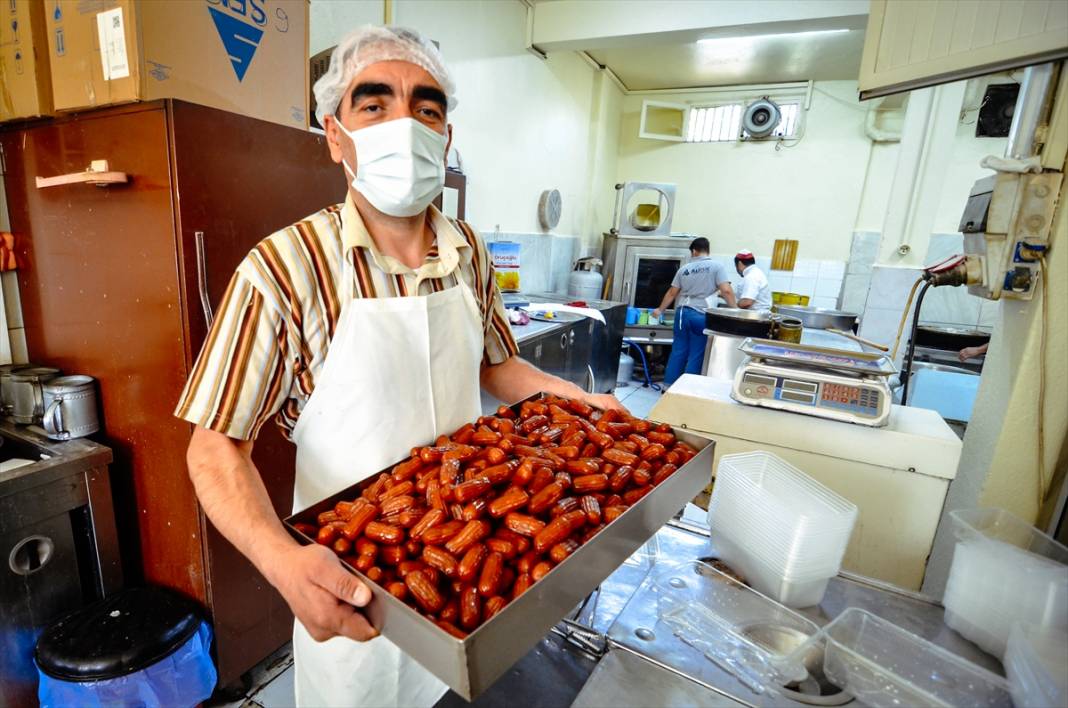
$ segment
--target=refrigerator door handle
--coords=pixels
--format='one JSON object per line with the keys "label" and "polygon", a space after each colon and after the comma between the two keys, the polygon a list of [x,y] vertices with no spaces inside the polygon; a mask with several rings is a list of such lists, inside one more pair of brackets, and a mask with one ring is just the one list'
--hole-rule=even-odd
{"label": "refrigerator door handle", "polygon": [[197,278],[199,295],[207,326],[210,327],[213,321],[213,312],[211,306],[207,288],[207,282],[206,259],[204,245],[204,231],[194,231],[196,254]]}

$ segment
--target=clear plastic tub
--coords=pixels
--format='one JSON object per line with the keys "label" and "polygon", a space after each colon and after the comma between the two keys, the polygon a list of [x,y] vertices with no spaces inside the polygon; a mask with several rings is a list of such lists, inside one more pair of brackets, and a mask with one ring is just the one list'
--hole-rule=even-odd
{"label": "clear plastic tub", "polygon": [[660,572],[655,581],[659,620],[670,627],[675,635],[703,653],[706,658],[733,675],[758,694],[776,688],[784,666],[783,661],[794,649],[810,639],[819,629],[814,623],[700,561],[680,563]]}
{"label": "clear plastic tub", "polygon": [[728,486],[748,489],[756,493],[778,512],[774,518],[787,522],[795,522],[803,527],[812,524],[821,529],[843,527],[852,528],[857,514],[857,506],[775,455],[764,450],[750,453],[722,456],[717,471],[717,486],[724,482]]}
{"label": "clear plastic tub", "polygon": [[764,592],[790,606],[801,607],[818,604],[830,578],[837,574],[857,518],[857,507],[773,454],[763,451],[722,457],[709,509],[709,524],[714,537],[727,543],[724,559],[737,566]]}
{"label": "clear plastic tub", "polygon": [[1043,708],[1068,705],[1068,633],[1061,631],[1047,631],[1031,625],[1015,623],[1009,635],[1004,663],[1015,708]]}
{"label": "clear plastic tub", "polygon": [[713,534],[713,542],[721,560],[740,572],[754,589],[789,607],[802,608],[816,605],[821,602],[831,578],[837,574],[837,567],[829,571],[823,571],[808,575],[790,576],[746,550],[744,546],[725,534]]}
{"label": "clear plastic tub", "polygon": [[831,682],[856,697],[859,702],[877,708],[899,708],[903,706],[974,706],[980,708],[1011,708],[1012,702],[1006,680],[871,613],[850,607],[784,661],[790,666],[803,666],[804,658],[823,652],[822,671]]}
{"label": "clear plastic tub", "polygon": [[1068,632],[1068,550],[1021,519],[1002,509],[958,510],[951,513],[958,539],[943,599],[946,624],[988,652],[1000,658],[1004,656],[1010,631],[1015,621]]}

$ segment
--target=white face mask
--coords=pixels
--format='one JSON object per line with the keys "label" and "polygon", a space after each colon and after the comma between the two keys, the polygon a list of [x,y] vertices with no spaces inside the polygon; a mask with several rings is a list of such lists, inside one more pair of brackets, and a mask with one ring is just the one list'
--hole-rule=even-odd
{"label": "white face mask", "polygon": [[443,189],[445,174],[444,162],[447,137],[427,127],[413,118],[402,118],[349,132],[338,120],[336,125],[354,144],[358,162],[355,174],[347,161],[343,161],[345,168],[352,177],[352,187],[366,198],[376,209],[391,216],[406,217],[417,215],[424,210]]}

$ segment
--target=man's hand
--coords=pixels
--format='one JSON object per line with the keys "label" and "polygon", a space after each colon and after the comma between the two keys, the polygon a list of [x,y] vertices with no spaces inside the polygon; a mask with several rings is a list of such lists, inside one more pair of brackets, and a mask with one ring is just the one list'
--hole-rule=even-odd
{"label": "man's hand", "polygon": [[364,607],[372,600],[371,590],[355,576],[344,570],[334,553],[323,545],[310,546],[294,546],[275,558],[265,572],[268,579],[280,592],[293,612],[314,639],[321,642],[336,636],[342,636],[362,642],[373,638],[379,634],[356,607]]}
{"label": "man's hand", "polygon": [[613,394],[586,394],[582,400],[589,405],[602,410],[617,410],[628,413],[630,413],[619,400]]}
{"label": "man's hand", "polygon": [[963,363],[970,359],[977,357],[982,353],[981,347],[968,347],[959,351],[958,356],[959,361]]}
{"label": "man's hand", "polygon": [[662,310],[659,308],[655,309],[650,313],[654,316],[654,317],[658,319],[660,318],[662,314]]}

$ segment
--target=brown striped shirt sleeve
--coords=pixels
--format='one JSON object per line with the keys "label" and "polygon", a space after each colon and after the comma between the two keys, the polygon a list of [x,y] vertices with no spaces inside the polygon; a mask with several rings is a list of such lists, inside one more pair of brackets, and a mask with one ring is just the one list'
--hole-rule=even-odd
{"label": "brown striped shirt sleeve", "polygon": [[237,439],[246,440],[254,438],[263,424],[281,408],[289,394],[293,381],[293,367],[288,364],[288,342],[284,320],[277,308],[272,306],[239,269],[232,278],[175,412],[177,417]]}
{"label": "brown striped shirt sleeve", "polygon": [[[484,349],[483,364],[488,365],[494,365],[502,363],[511,357],[518,354],[518,347],[506,316],[502,295],[496,284],[495,272],[491,263],[487,257],[484,271],[487,276],[487,286],[489,307],[485,308],[484,319]],[[481,253],[487,253],[488,249],[483,248]]]}

